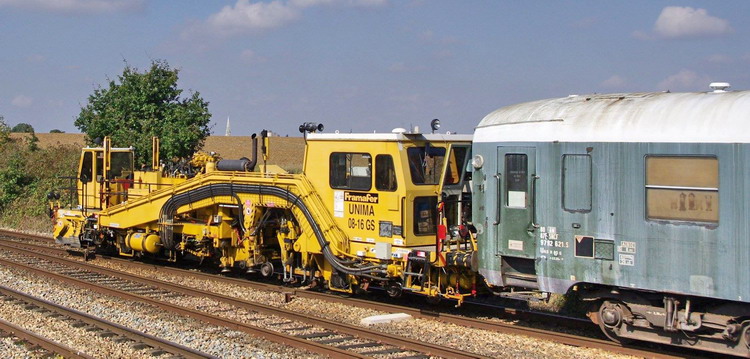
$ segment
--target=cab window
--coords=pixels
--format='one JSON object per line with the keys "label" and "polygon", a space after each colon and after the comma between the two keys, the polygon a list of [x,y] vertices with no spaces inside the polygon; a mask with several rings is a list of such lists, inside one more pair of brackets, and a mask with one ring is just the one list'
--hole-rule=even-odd
{"label": "cab window", "polygon": [[97,151],[96,154],[96,170],[95,174],[97,182],[101,182],[103,179],[104,154],[103,151]]}
{"label": "cab window", "polygon": [[441,147],[412,147],[407,149],[407,154],[412,182],[417,185],[430,185],[438,184],[440,179],[440,174],[445,157],[445,148]]}
{"label": "cab window", "polygon": [[395,191],[397,188],[397,184],[394,165],[392,157],[389,155],[377,155],[375,160],[376,174],[376,189],[382,191]]}
{"label": "cab window", "polygon": [[444,180],[444,184],[449,185],[458,184],[461,180],[461,176],[464,171],[465,173],[465,166],[466,156],[468,149],[467,147],[453,147],[450,153],[448,160],[448,164]]}
{"label": "cab window", "polygon": [[118,177],[126,177],[132,174],[133,168],[133,157],[132,152],[111,152],[110,158],[111,162],[110,167],[111,167],[110,171],[108,175],[110,179]]}
{"label": "cab window", "polygon": [[434,235],[436,232],[437,206],[437,197],[433,196],[428,196],[424,197],[416,197],[414,200],[414,231],[415,235]]}
{"label": "cab window", "polygon": [[329,178],[331,188],[342,189],[363,190],[367,191],[371,189],[372,183],[372,160],[370,155],[366,153],[332,153],[330,157],[329,166],[330,169]]}
{"label": "cab window", "polygon": [[93,171],[93,157],[92,152],[84,152],[83,157],[80,173],[80,180],[83,182],[88,182],[92,181]]}

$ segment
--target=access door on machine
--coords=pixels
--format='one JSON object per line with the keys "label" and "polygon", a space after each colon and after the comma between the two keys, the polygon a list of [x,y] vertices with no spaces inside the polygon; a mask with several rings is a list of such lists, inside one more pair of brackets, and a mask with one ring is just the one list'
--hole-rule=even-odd
{"label": "access door on machine", "polygon": [[537,227],[535,220],[536,174],[535,147],[512,147],[498,146],[497,151],[497,172],[495,176],[497,192],[496,212],[494,221],[498,254],[515,257],[530,258],[535,258],[536,245],[534,233]]}

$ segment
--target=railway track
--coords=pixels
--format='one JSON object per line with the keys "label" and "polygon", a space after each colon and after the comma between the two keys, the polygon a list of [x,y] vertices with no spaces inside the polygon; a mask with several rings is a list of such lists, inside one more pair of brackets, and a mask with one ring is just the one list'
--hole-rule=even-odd
{"label": "railway track", "polygon": [[92,357],[88,356],[50,339],[44,337],[22,327],[14,324],[3,319],[0,319],[0,335],[4,336],[11,336],[28,344],[42,349],[48,354],[54,354],[73,359],[93,359]]}
{"label": "railway track", "polygon": [[[615,353],[651,358],[700,357],[699,355],[687,354],[683,351],[673,352],[668,349],[660,348],[664,353],[654,352],[653,348],[624,347],[609,341],[546,330],[531,328],[494,321],[489,321],[398,305],[389,304],[352,298],[343,298],[339,296],[313,291],[299,290],[265,283],[261,283],[187,270],[128,261],[128,266],[139,266],[163,273],[204,279],[234,284],[260,290],[275,291],[284,293],[288,296],[309,298],[335,302],[343,302],[347,304],[392,313],[399,312],[409,314],[416,318],[432,319],[461,326],[510,334],[524,335],[530,337],[548,340],[573,346],[600,349]],[[23,243],[14,245],[22,246],[38,252],[44,252],[60,256],[69,253],[66,249],[48,245],[40,244]],[[527,318],[538,314],[509,310],[505,313],[516,319],[522,317]],[[326,320],[316,317],[307,322],[311,325],[319,324]],[[0,232],[0,235],[19,237],[16,232]],[[111,275],[127,277],[129,274],[114,271]],[[361,326],[347,329],[354,333],[362,331]],[[49,242],[50,238],[38,237],[34,240]],[[229,302],[239,300],[232,298],[215,298]],[[374,337],[383,338],[384,333],[375,333]],[[588,325],[576,321],[572,326]],[[444,353],[439,356],[454,357],[449,353]],[[113,261],[123,261],[122,259],[108,258]],[[185,288],[174,288],[174,290],[185,290]],[[272,308],[271,313],[279,308]],[[215,295],[208,293],[204,295]]]}
{"label": "railway track", "polygon": [[[10,303],[21,304],[25,309],[43,313],[50,321],[61,322],[66,322],[74,327],[85,327],[86,331],[115,343],[122,343],[129,342],[131,347],[141,351],[144,357],[171,354],[173,358],[183,358],[187,359],[200,358],[217,358],[212,356],[148,334],[63,306],[12,289],[4,286],[0,286],[0,299],[6,306]],[[92,358],[94,357],[80,352],[24,329],[11,323],[3,321],[3,326],[7,326],[14,334],[22,338],[40,346],[51,352],[72,358]]]}
{"label": "railway track", "polygon": [[[56,257],[45,257],[40,252],[48,249],[36,251],[22,248],[27,245],[13,245],[4,241],[0,246],[7,254],[13,252],[12,258],[0,258],[0,264],[15,267],[106,294],[154,305],[182,315],[186,315],[214,324],[229,327],[284,344],[292,345],[335,358],[362,358],[400,355],[399,358],[427,358],[434,356],[449,358],[489,358],[484,356],[465,352],[451,348],[388,334],[348,324],[238,299],[157,280],[111,270],[74,260]],[[236,320],[173,304],[163,297],[188,296],[206,298],[229,305],[232,309],[223,309],[236,315],[239,308],[255,314]],[[251,325],[247,322],[263,322],[262,326]]]}

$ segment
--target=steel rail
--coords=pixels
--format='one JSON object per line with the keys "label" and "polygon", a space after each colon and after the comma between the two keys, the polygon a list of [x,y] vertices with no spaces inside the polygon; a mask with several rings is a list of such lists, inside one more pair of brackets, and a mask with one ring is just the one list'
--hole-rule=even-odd
{"label": "steel rail", "polygon": [[75,286],[80,288],[92,290],[106,295],[110,295],[133,301],[145,303],[159,307],[174,313],[194,318],[215,325],[237,330],[284,345],[289,345],[334,358],[367,358],[356,353],[321,344],[262,328],[250,326],[240,322],[203,313],[199,311],[156,300],[151,298],[116,289],[104,287],[85,281],[8,260],[0,259],[0,265],[19,268],[29,272],[55,279]]}
{"label": "steel rail", "polygon": [[[489,357],[452,348],[381,332],[316,316],[309,315],[285,309],[248,301],[210,292],[155,279],[143,277],[74,260],[56,257],[50,257],[44,259],[67,265],[76,266],[90,271],[168,290],[192,296],[208,298],[252,311],[286,318],[322,327],[326,329],[398,347],[407,351],[416,351],[431,355],[447,358],[464,359],[485,358]],[[17,248],[0,242],[0,248],[16,250],[28,255],[39,256],[38,252]]]}
{"label": "steel rail", "polygon": [[121,336],[127,337],[144,343],[154,348],[157,348],[173,354],[177,354],[187,359],[198,359],[207,358],[218,359],[217,357],[183,346],[179,344],[144,333],[92,315],[48,301],[4,286],[0,285],[0,294],[34,305],[65,316],[103,329]]}
{"label": "steel rail", "polygon": [[[606,350],[614,353],[659,359],[685,358],[685,354],[671,355],[630,347],[626,347],[612,341],[578,336],[557,331],[533,328],[500,322],[476,319],[463,316],[422,309],[355,298],[348,298],[337,295],[301,289],[297,289],[271,284],[262,283],[181,269],[150,264],[138,263],[130,261],[129,265],[135,265],[165,273],[180,276],[190,276],[194,278],[217,281],[251,288],[289,294],[303,298],[353,305],[363,308],[392,313],[406,313],[415,318],[436,320],[444,323],[514,335],[521,335],[577,347]],[[525,316],[541,316],[548,319],[546,314],[525,312],[515,313],[506,311],[505,315],[514,317]],[[594,326],[591,322],[570,318],[563,318],[559,316],[551,316],[558,320],[566,319],[577,322],[575,326],[586,325]],[[119,263],[124,260],[112,257],[105,258]],[[544,318],[535,318],[537,322]]]}
{"label": "steel rail", "polygon": [[[98,256],[104,259],[116,262],[126,262],[130,266],[137,266],[175,275],[210,280],[262,290],[284,293],[300,297],[347,304],[369,309],[393,313],[406,313],[416,318],[431,319],[447,323],[484,330],[516,335],[522,335],[578,347],[607,350],[614,353],[660,359],[700,357],[702,356],[675,352],[673,354],[656,352],[652,350],[622,345],[611,341],[594,338],[587,338],[552,330],[539,329],[499,322],[474,319],[463,316],[443,313],[435,311],[354,298],[346,298],[331,294],[301,289],[296,289],[272,284],[262,283],[165,266],[135,262],[108,256]],[[536,317],[537,321],[546,321],[551,317],[558,321],[564,320],[575,321],[575,326],[588,325],[594,327],[590,322],[575,318],[562,318],[557,315],[549,315],[544,313],[505,309],[504,316],[510,316],[514,319]],[[18,238],[22,236],[46,242],[53,241],[52,237],[37,235],[32,235],[11,231],[0,230],[0,235],[6,235]],[[60,248],[29,244],[38,249],[46,248],[59,254],[67,254],[68,250]]]}
{"label": "steel rail", "polygon": [[40,347],[50,352],[72,359],[94,359],[93,357],[70,348],[16,325],[3,319],[0,319],[0,331],[4,332],[19,338],[27,342]]}

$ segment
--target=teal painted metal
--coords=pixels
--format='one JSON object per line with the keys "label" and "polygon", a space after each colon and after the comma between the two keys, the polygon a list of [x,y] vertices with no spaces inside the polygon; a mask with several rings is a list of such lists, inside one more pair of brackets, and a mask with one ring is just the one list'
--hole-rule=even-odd
{"label": "teal painted metal", "polygon": [[[540,290],[563,293],[573,284],[585,282],[744,301],[750,299],[750,282],[747,278],[747,269],[750,264],[750,227],[748,223],[750,198],[750,144],[722,143],[632,143],[606,142],[486,142],[474,144],[473,153],[485,157],[485,166],[474,173],[474,209],[473,218],[479,229],[478,244],[482,249],[479,259],[480,272],[493,284],[503,285],[500,256],[526,256],[531,253],[511,249],[507,242],[518,238],[518,229],[529,224],[527,218],[515,219],[516,223],[507,223],[515,229],[506,231],[502,226],[494,226],[493,222],[498,214],[498,188],[493,175],[503,171],[500,148],[508,147],[535,149],[537,182],[536,211],[539,228],[533,232],[535,241],[533,257]],[[654,155],[697,155],[714,156],[719,160],[719,223],[656,220],[648,219],[646,213],[646,190],[645,157]],[[591,211],[574,211],[563,208],[563,155],[590,155],[592,168],[589,179],[580,178],[591,183]],[[582,252],[576,255],[576,243]],[[592,245],[590,253],[585,250]]]}
{"label": "teal painted metal", "polygon": [[533,224],[533,208],[536,167],[535,147],[497,146],[496,174],[494,176],[495,189],[499,194],[495,203],[497,210],[492,225],[495,229],[494,241],[497,254],[526,258],[536,258],[536,243]]}

